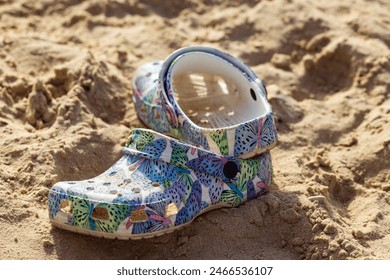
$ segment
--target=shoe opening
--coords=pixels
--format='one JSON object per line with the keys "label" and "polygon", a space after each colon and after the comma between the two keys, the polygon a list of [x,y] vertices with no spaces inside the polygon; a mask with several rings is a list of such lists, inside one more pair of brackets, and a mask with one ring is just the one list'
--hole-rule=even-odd
{"label": "shoe opening", "polygon": [[170,70],[172,75],[172,87],[175,97],[181,109],[196,125],[206,128],[221,128],[244,123],[264,115],[269,109],[261,90],[255,82],[248,79],[247,76],[236,67],[222,58],[212,54],[200,52],[190,52],[179,57],[172,65]]}

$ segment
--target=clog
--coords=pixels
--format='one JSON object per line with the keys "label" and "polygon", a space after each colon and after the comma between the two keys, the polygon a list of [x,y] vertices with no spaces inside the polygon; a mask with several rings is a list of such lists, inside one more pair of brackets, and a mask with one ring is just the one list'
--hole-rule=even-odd
{"label": "clog", "polygon": [[196,217],[207,211],[223,207],[234,207],[265,193],[271,181],[272,167],[269,153],[265,153],[252,159],[242,159],[231,156],[223,156],[182,142],[162,134],[146,129],[134,129],[131,133],[125,148],[123,157],[105,172],[98,176],[87,180],[58,182],[49,191],[49,215],[52,224],[60,228],[80,233],[108,238],[129,239],[147,238],[173,231],[189,223]]}
{"label": "clog", "polygon": [[164,61],[151,62],[140,67],[136,72],[133,79],[133,100],[139,118],[150,128],[158,132],[170,135],[188,143],[216,153],[235,156],[242,158],[249,158],[267,151],[275,146],[277,138],[271,108],[266,97],[266,88],[259,78],[243,63],[238,59],[216,49],[207,47],[187,47],[174,52]]}

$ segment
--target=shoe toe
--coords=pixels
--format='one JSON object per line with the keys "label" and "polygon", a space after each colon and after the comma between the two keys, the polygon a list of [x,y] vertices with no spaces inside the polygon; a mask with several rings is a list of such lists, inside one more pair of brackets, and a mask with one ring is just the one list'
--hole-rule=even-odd
{"label": "shoe toe", "polygon": [[164,192],[164,188],[160,183],[152,181],[139,171],[133,169],[125,156],[105,172],[98,176],[87,180],[57,182],[49,191],[49,216],[54,224],[65,225],[72,227],[77,231],[114,233],[118,236],[125,236],[149,233],[167,228],[174,222],[174,217],[178,211],[178,205],[183,197],[176,198]]}

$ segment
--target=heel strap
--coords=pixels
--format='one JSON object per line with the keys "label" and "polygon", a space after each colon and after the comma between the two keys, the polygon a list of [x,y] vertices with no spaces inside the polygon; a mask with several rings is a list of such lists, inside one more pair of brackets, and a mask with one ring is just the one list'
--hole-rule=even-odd
{"label": "heel strap", "polygon": [[124,149],[125,154],[132,155],[135,162],[141,159],[160,161],[173,165],[177,169],[184,173],[193,171],[202,180],[201,183],[205,185],[210,185],[212,180],[217,178],[228,184],[232,188],[236,187],[236,181],[251,181],[255,184],[268,184],[268,178],[271,171],[271,165],[269,153],[265,153],[252,159],[245,160],[230,156],[222,156],[191,145],[186,144],[164,135],[147,129],[136,129],[131,131],[128,141]]}

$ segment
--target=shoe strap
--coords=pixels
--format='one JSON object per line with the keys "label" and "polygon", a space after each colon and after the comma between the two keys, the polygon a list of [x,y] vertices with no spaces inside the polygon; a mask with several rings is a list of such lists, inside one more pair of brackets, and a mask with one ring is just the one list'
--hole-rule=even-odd
{"label": "shoe strap", "polygon": [[[196,176],[205,180],[213,180],[208,175],[218,178],[228,184],[232,184],[240,177],[244,176],[245,181],[251,180],[252,181],[262,182],[264,188],[270,184],[271,172],[271,162],[269,153],[262,154],[252,159],[243,160],[233,156],[224,156],[184,143],[172,138],[148,129],[135,129],[130,132],[130,135],[124,149],[124,153],[138,158],[150,160],[162,161],[172,165],[181,171],[185,173],[192,169],[197,175],[201,173],[204,176]],[[241,175],[242,171],[245,174]]]}
{"label": "shoe strap", "polygon": [[[162,108],[166,115],[166,118],[173,131],[179,131],[183,140],[191,144],[211,151],[217,154],[230,155],[242,158],[249,158],[269,150],[275,146],[277,140],[276,131],[271,108],[266,98],[267,93],[264,85],[251,69],[238,59],[216,49],[205,47],[189,47],[180,49],[169,56],[163,64],[159,78],[159,90],[161,104]],[[180,56],[190,52],[203,52],[217,56],[223,59],[233,67],[237,68],[246,78],[263,95],[266,108],[266,113],[258,118],[231,126],[217,129],[203,128],[196,125],[188,118],[177,103],[172,88],[170,69]]]}

